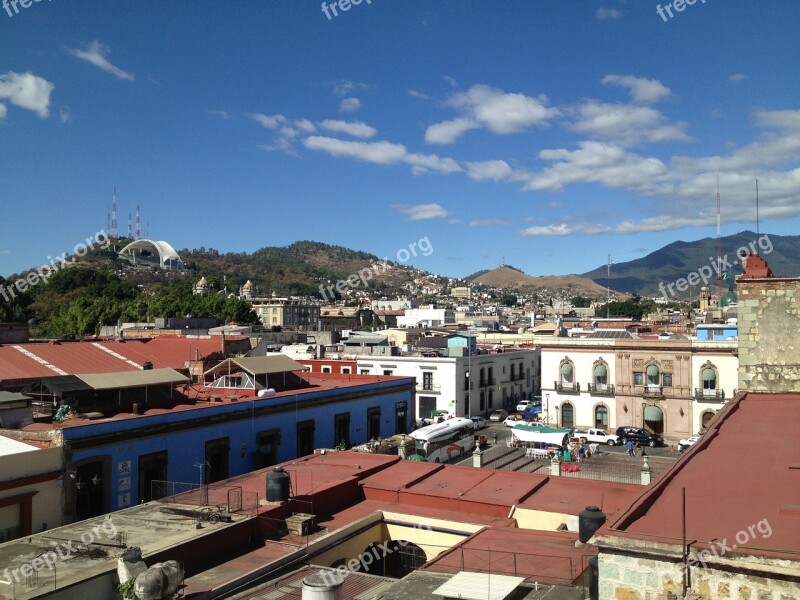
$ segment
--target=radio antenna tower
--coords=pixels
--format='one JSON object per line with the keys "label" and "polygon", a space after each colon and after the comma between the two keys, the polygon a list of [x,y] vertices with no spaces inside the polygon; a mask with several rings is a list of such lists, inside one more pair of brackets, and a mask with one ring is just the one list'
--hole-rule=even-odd
{"label": "radio antenna tower", "polygon": [[610,273],[611,267],[613,263],[611,254],[608,255],[607,272],[607,319],[610,315]]}
{"label": "radio antenna tower", "polygon": [[127,238],[131,238],[133,237],[132,228],[132,217],[130,211],[129,213],[128,232]]}
{"label": "radio antenna tower", "polygon": [[117,230],[117,214],[116,193],[116,189],[114,185],[113,189],[112,200],[112,209],[110,229],[110,238],[117,238],[118,231]]}
{"label": "radio antenna tower", "polygon": [[716,267],[717,273],[717,280],[721,280],[725,277],[722,271],[721,242],[721,200],[719,190],[719,175],[717,172],[716,185],[717,190],[716,195],[716,208],[717,230],[717,238],[716,242],[717,248],[717,263]]}
{"label": "radio antenna tower", "polygon": [[136,235],[136,239],[140,239],[141,237],[140,215],[140,212],[139,205],[137,205],[136,210],[136,229],[135,233]]}

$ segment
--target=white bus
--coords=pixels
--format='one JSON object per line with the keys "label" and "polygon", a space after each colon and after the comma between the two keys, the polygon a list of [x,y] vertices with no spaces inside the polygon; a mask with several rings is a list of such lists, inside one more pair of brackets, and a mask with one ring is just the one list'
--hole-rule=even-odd
{"label": "white bus", "polygon": [[473,450],[475,446],[474,429],[474,424],[472,420],[467,418],[453,418],[445,421],[420,428],[410,434],[415,441],[415,453],[423,457],[428,461],[438,463],[447,462],[465,453]]}

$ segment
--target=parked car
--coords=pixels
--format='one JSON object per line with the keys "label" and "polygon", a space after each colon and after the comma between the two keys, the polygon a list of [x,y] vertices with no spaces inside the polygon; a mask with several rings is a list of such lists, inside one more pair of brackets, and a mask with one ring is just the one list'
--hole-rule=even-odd
{"label": "parked car", "polygon": [[473,416],[475,417],[471,417],[471,419],[475,425],[475,429],[478,430],[485,428],[487,424],[486,419],[480,416]]}
{"label": "parked car", "polygon": [[421,419],[423,425],[428,425],[443,421],[448,419],[454,416],[447,410],[435,410],[431,412],[431,417],[426,417]]}
{"label": "parked car", "polygon": [[502,409],[498,409],[490,414],[489,420],[493,422],[501,422],[505,420],[508,416],[508,412]]}
{"label": "parked car", "polygon": [[582,442],[605,444],[612,446],[621,444],[619,436],[607,433],[606,431],[602,429],[591,428],[586,430],[580,430],[576,429],[574,432],[574,436],[581,439]]}
{"label": "parked car", "polygon": [[680,440],[678,446],[678,451],[681,452],[686,449],[694,445],[699,441],[701,436],[692,436],[688,438]]}
{"label": "parked car", "polygon": [[505,420],[503,424],[508,427],[513,427],[518,424],[528,424],[523,415],[519,414],[513,414],[508,416]]}
{"label": "parked car", "polygon": [[625,444],[630,440],[641,445],[646,445],[650,447],[662,446],[664,442],[662,437],[641,428],[629,426],[617,427],[616,433],[621,444]]}
{"label": "parked car", "polygon": [[521,412],[524,411],[530,406],[531,402],[528,400],[522,400],[516,405],[516,410]]}

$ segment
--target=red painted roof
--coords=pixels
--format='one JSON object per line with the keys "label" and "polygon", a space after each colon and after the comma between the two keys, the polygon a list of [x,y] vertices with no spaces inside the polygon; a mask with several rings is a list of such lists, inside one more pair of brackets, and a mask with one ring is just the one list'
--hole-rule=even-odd
{"label": "red painted roof", "polygon": [[497,528],[493,527],[481,530],[457,545],[447,550],[426,564],[422,569],[437,572],[455,574],[462,571],[524,577],[528,583],[535,583],[570,586],[587,567],[589,558],[597,554],[597,549],[593,546],[582,545],[576,548],[577,534],[564,532],[550,532],[526,530],[513,528]]}
{"label": "red painted roof", "polygon": [[[206,339],[157,337],[152,339],[117,341],[90,341],[35,343],[0,346],[0,380],[27,379],[61,375],[60,370],[67,374],[93,374],[139,370],[145,362],[151,362],[154,368],[164,368],[185,369],[190,356],[203,358],[221,350],[221,338]],[[28,352],[38,358],[30,357]]]}
{"label": "red painted roof", "polygon": [[800,549],[800,447],[796,442],[796,424],[800,418],[800,394],[761,394],[747,393],[732,400],[712,423],[710,430],[672,469],[655,484],[615,522],[608,524],[606,534],[639,539],[659,539],[667,543],[680,544],[682,532],[682,490],[686,489],[686,522],[688,539],[709,543],[713,540],[727,540],[728,545],[747,546],[743,553],[767,556],[777,556],[795,560]]}

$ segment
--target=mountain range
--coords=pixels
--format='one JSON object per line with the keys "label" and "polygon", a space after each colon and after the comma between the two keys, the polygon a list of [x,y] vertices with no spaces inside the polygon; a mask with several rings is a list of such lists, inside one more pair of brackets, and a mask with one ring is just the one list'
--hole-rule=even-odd
{"label": "mountain range", "polygon": [[[653,294],[660,295],[664,293],[662,288],[694,273],[713,273],[708,286],[727,288],[733,277],[729,281],[717,280],[717,238],[708,237],[694,241],[676,241],[639,259],[611,265],[610,286],[612,290],[648,295]],[[800,236],[778,236],[746,230],[738,233],[720,238],[720,254],[723,258],[723,269],[726,262],[731,264],[731,272],[734,277],[742,273],[742,266],[738,251],[754,251],[766,260],[775,276],[800,276]],[[607,279],[607,264],[581,275],[605,287]],[[698,296],[702,282],[682,294],[681,298]]]}

